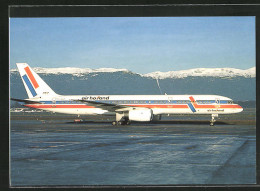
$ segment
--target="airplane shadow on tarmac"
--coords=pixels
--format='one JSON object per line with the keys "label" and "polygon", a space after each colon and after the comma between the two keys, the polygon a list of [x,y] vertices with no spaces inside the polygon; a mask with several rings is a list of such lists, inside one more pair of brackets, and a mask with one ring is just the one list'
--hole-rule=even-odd
{"label": "airplane shadow on tarmac", "polygon": [[[131,122],[131,124],[191,124],[200,125],[202,124],[209,125],[210,122],[208,121],[195,121],[183,120],[179,121],[175,120],[168,120],[166,121],[160,121],[144,122]],[[113,123],[109,121],[91,121],[87,120],[89,121],[82,121],[74,122],[76,121],[66,122],[68,124],[86,124],[97,123],[101,124],[102,123],[106,124],[109,123]],[[217,121],[213,124],[218,125],[232,125],[232,123],[229,123],[221,121]]]}

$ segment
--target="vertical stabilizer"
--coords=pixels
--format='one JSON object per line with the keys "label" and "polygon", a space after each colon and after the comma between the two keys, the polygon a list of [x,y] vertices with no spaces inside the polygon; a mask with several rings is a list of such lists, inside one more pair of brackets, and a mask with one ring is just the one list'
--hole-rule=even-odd
{"label": "vertical stabilizer", "polygon": [[29,98],[37,98],[48,97],[52,97],[57,95],[40,77],[40,76],[33,71],[27,63],[16,63],[17,67],[21,77],[27,93]]}

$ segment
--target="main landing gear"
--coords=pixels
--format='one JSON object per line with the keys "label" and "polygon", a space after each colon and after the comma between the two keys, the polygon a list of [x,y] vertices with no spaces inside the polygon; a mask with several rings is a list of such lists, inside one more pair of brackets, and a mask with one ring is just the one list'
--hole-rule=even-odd
{"label": "main landing gear", "polygon": [[113,121],[112,124],[113,126],[118,125],[130,125],[130,122],[128,116],[123,113],[116,113],[116,121]]}
{"label": "main landing gear", "polygon": [[113,121],[112,124],[113,126],[118,125],[130,125],[130,121],[128,120],[124,120],[126,121]]}
{"label": "main landing gear", "polygon": [[212,114],[211,117],[212,117],[210,122],[210,126],[214,126],[214,122],[216,122],[215,117],[217,118],[218,116],[218,114]]}

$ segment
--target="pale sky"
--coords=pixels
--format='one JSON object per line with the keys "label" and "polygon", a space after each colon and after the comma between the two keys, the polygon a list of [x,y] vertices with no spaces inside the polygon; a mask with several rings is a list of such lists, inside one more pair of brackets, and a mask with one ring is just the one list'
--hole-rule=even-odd
{"label": "pale sky", "polygon": [[218,68],[229,67],[241,69],[247,69],[255,66],[255,17],[97,17],[71,18],[10,18],[10,69],[16,68],[15,62],[26,62],[32,67],[45,67],[49,68],[62,67],[75,67],[96,69],[99,68],[124,68],[134,72],[143,74],[156,71],[164,72],[196,68]]}

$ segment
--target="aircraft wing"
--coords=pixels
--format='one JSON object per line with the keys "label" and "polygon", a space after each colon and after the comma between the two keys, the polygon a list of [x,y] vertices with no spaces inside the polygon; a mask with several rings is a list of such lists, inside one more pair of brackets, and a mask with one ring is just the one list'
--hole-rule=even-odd
{"label": "aircraft wing", "polygon": [[22,102],[28,104],[43,104],[40,102],[34,101],[23,99],[19,99],[11,98],[12,101]]}
{"label": "aircraft wing", "polygon": [[112,112],[128,111],[131,110],[143,108],[144,107],[136,107],[124,105],[113,104],[101,102],[99,101],[80,100],[74,100],[76,101],[80,101],[88,104],[89,105],[93,106],[97,108],[98,108]]}

